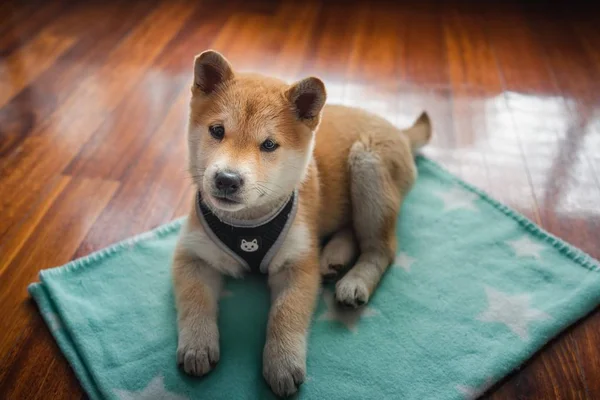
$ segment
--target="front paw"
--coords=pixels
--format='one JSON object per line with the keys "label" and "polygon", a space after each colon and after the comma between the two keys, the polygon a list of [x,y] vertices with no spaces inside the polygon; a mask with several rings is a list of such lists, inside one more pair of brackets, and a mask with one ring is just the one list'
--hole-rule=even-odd
{"label": "front paw", "polygon": [[305,346],[299,345],[294,348],[287,346],[276,340],[268,340],[265,346],[263,357],[263,376],[275,394],[281,397],[289,396],[297,392],[298,388],[304,382],[306,374],[306,355]]}
{"label": "front paw", "polygon": [[216,365],[220,358],[219,339],[219,333],[216,323],[212,322],[203,323],[200,329],[193,330],[184,328],[180,330],[178,347],[177,352],[177,359],[178,365],[182,366],[186,373],[195,376],[203,376],[212,370]]}

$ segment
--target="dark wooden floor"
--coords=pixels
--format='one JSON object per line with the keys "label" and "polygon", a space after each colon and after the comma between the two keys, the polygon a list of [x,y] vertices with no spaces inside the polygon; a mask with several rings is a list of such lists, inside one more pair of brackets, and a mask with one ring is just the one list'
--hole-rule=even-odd
{"label": "dark wooden floor", "polygon": [[[600,258],[600,23],[592,10],[581,10],[571,5],[552,8],[495,2],[396,2],[402,5],[308,1],[94,1],[90,2],[50,1],[1,3],[0,15],[0,399],[74,399],[84,394],[25,291],[40,269],[58,265],[182,215],[192,187],[185,175],[185,119],[193,55],[209,47],[222,51],[239,68],[264,72],[292,80],[314,73],[326,81],[331,101],[361,106],[381,114],[404,127],[423,109],[429,110],[436,127],[435,141],[425,152],[457,174],[530,217],[546,229]],[[491,399],[600,399],[600,315],[598,311],[554,341],[531,361],[488,393]]]}

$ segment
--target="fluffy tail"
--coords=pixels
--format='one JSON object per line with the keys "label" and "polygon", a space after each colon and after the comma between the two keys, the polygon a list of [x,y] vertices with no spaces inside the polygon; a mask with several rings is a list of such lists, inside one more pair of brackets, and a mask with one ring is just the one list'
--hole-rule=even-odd
{"label": "fluffy tail", "polygon": [[430,140],[432,135],[432,127],[429,116],[426,112],[422,112],[421,114],[415,122],[412,127],[407,129],[403,130],[404,134],[409,138],[412,150],[415,151],[427,144]]}

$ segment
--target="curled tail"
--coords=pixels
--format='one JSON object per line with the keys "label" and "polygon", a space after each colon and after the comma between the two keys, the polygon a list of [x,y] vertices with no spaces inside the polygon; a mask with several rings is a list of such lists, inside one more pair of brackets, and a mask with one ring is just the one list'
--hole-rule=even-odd
{"label": "curled tail", "polygon": [[415,151],[427,144],[430,140],[432,135],[432,127],[429,116],[426,112],[422,112],[421,114],[411,127],[403,130],[403,132],[409,139],[412,151]]}

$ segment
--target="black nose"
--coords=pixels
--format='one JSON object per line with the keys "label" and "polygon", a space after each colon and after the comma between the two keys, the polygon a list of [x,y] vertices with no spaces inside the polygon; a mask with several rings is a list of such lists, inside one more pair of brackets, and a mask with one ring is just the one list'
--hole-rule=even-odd
{"label": "black nose", "polygon": [[243,181],[240,175],[236,173],[228,171],[223,171],[217,173],[215,177],[215,185],[218,190],[226,192],[227,194],[231,194],[237,192],[242,185]]}

